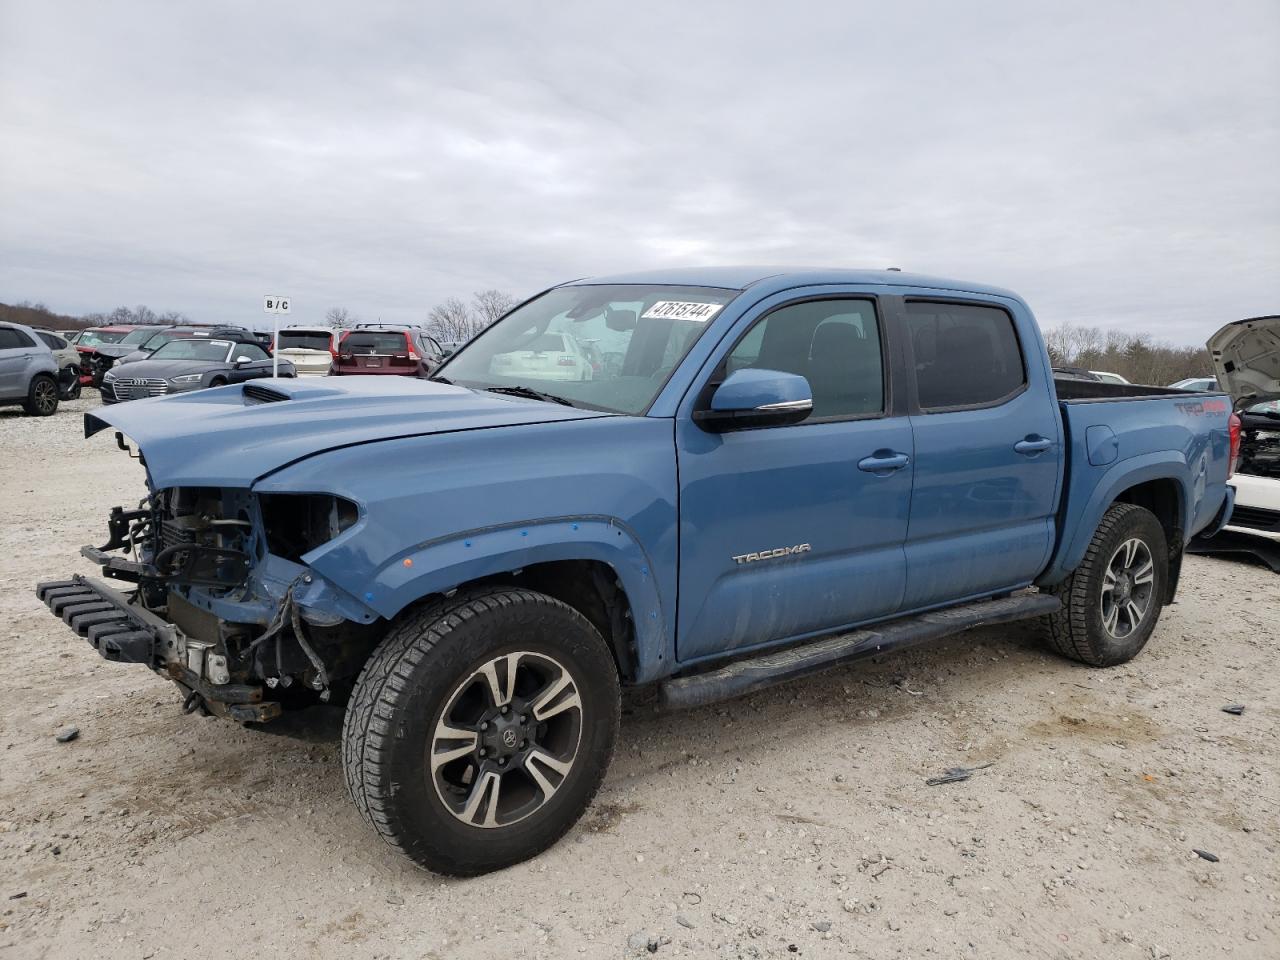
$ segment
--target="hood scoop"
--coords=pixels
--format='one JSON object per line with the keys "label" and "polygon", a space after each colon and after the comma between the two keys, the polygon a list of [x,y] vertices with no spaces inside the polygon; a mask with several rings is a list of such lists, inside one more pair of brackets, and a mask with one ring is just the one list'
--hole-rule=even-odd
{"label": "hood scoop", "polygon": [[243,388],[244,403],[250,405],[286,401],[291,399],[289,395],[269,387],[253,383],[248,383]]}

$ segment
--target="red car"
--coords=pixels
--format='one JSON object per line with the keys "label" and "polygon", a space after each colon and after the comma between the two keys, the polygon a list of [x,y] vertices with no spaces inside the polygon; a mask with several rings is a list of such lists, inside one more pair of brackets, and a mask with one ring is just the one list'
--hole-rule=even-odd
{"label": "red car", "polygon": [[419,328],[404,326],[382,325],[368,325],[343,333],[334,354],[329,375],[391,375],[427,377],[444,358],[444,353],[438,342]]}
{"label": "red car", "polygon": [[81,363],[80,382],[82,386],[100,386],[102,376],[111,362],[104,364],[99,362],[97,346],[120,343],[132,335],[137,340],[146,340],[147,332],[155,328],[139,325],[120,324],[85,329],[77,340],[75,346],[80,355]]}

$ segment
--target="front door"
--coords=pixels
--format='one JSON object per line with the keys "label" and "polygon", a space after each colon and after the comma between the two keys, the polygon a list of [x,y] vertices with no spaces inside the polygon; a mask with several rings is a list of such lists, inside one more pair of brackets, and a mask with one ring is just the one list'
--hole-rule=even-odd
{"label": "front door", "polygon": [[804,375],[810,383],[815,407],[806,422],[718,434],[706,432],[683,414],[675,422],[680,489],[680,538],[678,656],[682,663],[816,633],[892,614],[899,608],[905,585],[904,547],[913,473],[911,426],[905,412],[894,409],[886,331],[873,298],[828,295],[798,301],[792,294],[771,299],[744,317],[726,341],[697,403],[705,403],[714,384],[739,368],[754,367]]}
{"label": "front door", "polygon": [[1043,569],[1052,547],[1061,458],[1060,417],[1031,316],[995,303],[908,299],[903,306],[915,392],[912,409],[915,455],[914,485],[907,543],[907,585],[903,609],[915,609],[1027,584]]}

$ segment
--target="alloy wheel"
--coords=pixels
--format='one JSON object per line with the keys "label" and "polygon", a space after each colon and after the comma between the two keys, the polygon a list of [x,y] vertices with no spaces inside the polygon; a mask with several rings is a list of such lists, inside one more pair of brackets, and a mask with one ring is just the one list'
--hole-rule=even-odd
{"label": "alloy wheel", "polygon": [[56,385],[53,381],[41,377],[33,386],[33,404],[40,415],[49,415],[56,411],[58,400],[58,393]]}
{"label": "alloy wheel", "polygon": [[1116,639],[1123,639],[1131,635],[1142,623],[1153,605],[1154,583],[1154,563],[1150,549],[1142,539],[1130,538],[1121,543],[1108,563],[1103,575],[1101,593],[1102,625],[1109,635]]}
{"label": "alloy wheel", "polygon": [[570,774],[579,749],[583,725],[582,699],[576,682],[564,664],[545,654],[523,651],[503,654],[482,664],[453,689],[437,721],[428,750],[428,772],[440,800],[455,818],[471,826],[485,828],[505,827],[531,816],[550,801]]}

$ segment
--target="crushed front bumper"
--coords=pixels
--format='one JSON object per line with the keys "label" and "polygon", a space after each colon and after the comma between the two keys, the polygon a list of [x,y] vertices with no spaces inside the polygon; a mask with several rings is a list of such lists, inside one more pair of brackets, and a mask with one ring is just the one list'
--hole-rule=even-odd
{"label": "crushed front bumper", "polygon": [[242,721],[265,722],[282,713],[281,703],[265,701],[263,686],[230,683],[226,658],[214,652],[213,644],[188,638],[177,627],[136,604],[128,597],[96,580],[78,575],[69,580],[38,583],[37,597],[107,660],[143,664],[177,684],[184,696],[184,706],[190,713],[198,710]]}

